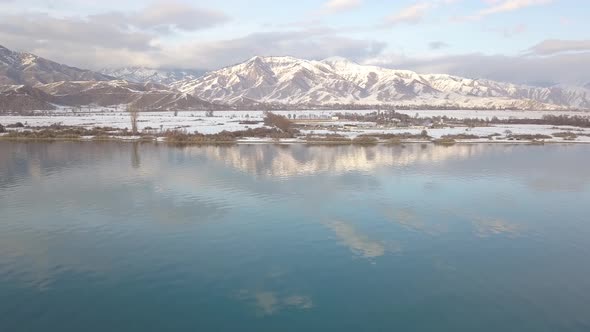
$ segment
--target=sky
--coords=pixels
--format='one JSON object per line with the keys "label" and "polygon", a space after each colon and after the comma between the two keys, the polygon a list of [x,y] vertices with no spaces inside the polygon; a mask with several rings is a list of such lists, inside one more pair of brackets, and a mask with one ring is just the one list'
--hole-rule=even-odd
{"label": "sky", "polygon": [[360,63],[427,73],[443,73],[469,77],[539,85],[560,84],[590,84],[590,1],[584,0],[287,0],[280,1],[264,0],[158,0],[150,1],[128,0],[0,0],[0,45],[16,50],[30,52],[65,64],[92,69],[108,67],[137,66],[212,70],[242,62],[254,56],[279,56],[286,55],[313,60],[336,56],[344,57]]}

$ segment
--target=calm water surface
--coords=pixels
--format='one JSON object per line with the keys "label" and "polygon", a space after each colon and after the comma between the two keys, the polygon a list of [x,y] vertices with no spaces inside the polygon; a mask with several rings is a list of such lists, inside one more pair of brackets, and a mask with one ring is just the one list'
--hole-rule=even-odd
{"label": "calm water surface", "polygon": [[153,144],[91,143],[1,143],[0,148],[0,331],[460,331],[590,331],[590,145],[465,145],[450,147],[411,145],[404,147],[326,147],[258,145],[226,147],[173,147]]}

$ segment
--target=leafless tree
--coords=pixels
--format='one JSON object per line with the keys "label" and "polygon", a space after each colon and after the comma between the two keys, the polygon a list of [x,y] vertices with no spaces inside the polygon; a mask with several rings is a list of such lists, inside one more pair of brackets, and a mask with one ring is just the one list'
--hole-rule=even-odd
{"label": "leafless tree", "polygon": [[127,111],[129,112],[131,124],[132,133],[137,135],[138,131],[138,126],[137,124],[139,116],[139,111],[137,107],[130,105],[127,106]]}

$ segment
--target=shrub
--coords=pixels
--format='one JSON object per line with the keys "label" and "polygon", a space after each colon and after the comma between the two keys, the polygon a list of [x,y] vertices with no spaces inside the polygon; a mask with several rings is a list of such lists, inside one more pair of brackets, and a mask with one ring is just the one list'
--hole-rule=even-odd
{"label": "shrub", "polygon": [[541,140],[554,138],[552,136],[540,134],[513,134],[508,136],[511,138],[518,140]]}
{"label": "shrub", "polygon": [[554,137],[562,138],[565,140],[575,140],[578,136],[578,135],[572,132],[559,132],[551,134]]}
{"label": "shrub", "polygon": [[320,143],[341,144],[349,144],[353,141],[352,140],[346,137],[339,134],[328,134],[324,136],[319,136],[308,134],[305,138],[306,141],[312,143]]}
{"label": "shrub", "polygon": [[442,138],[434,140],[434,144],[441,145],[453,145],[457,143],[458,142],[454,139],[449,137],[442,137]]}
{"label": "shrub", "polygon": [[80,138],[80,134],[76,131],[71,130],[65,131],[61,131],[49,129],[44,129],[39,131],[12,131],[8,133],[7,137],[12,138],[35,139],[70,139],[76,139]]}
{"label": "shrub", "polygon": [[358,136],[361,137],[373,137],[379,139],[385,140],[396,139],[421,139],[426,138],[420,134],[414,134],[406,132],[405,133],[393,134],[393,133],[371,134],[363,134]]}
{"label": "shrub", "polygon": [[264,120],[264,124],[271,127],[275,127],[285,132],[289,132],[292,127],[293,123],[287,117],[272,113],[273,112],[266,112],[265,115]]}
{"label": "shrub", "polygon": [[4,126],[0,124],[0,133],[2,133],[6,132],[6,130]]}
{"label": "shrub", "polygon": [[396,138],[392,138],[388,140],[387,140],[386,144],[393,145],[398,145],[402,144],[402,142],[400,138],[394,137]]}
{"label": "shrub", "polygon": [[20,122],[15,122],[17,123],[11,124],[6,126],[6,128],[24,128],[25,126],[24,124]]}
{"label": "shrub", "polygon": [[217,134],[203,134],[196,132],[193,134],[188,133],[185,131],[173,131],[169,130],[164,133],[164,136],[167,142],[179,144],[222,144],[231,143],[235,142],[235,137],[230,133],[225,131]]}
{"label": "shrub", "polygon": [[352,141],[353,144],[364,145],[373,145],[378,143],[378,139],[374,137],[368,136],[359,136],[355,138]]}
{"label": "shrub", "polygon": [[259,128],[249,128],[246,130],[229,132],[225,131],[221,132],[226,135],[230,135],[236,138],[252,137],[261,138],[294,138],[294,131],[284,132],[276,128],[271,128],[261,127]]}
{"label": "shrub", "polygon": [[480,136],[471,134],[458,134],[454,135],[445,135],[440,138],[455,139],[453,140],[462,139],[477,139],[481,138]]}

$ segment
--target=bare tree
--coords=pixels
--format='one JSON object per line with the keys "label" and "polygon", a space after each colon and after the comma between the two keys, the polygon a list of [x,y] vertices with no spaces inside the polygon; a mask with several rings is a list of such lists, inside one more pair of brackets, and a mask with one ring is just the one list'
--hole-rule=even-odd
{"label": "bare tree", "polygon": [[129,112],[131,124],[132,133],[135,134],[139,133],[138,132],[138,126],[137,124],[139,116],[139,112],[138,108],[134,106],[128,105],[127,107],[127,111]]}

